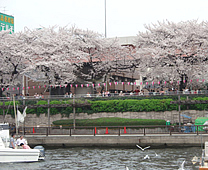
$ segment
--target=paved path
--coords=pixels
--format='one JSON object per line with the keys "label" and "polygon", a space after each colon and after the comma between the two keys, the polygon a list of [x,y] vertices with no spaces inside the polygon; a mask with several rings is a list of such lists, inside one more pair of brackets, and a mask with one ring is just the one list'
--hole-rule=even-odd
{"label": "paved path", "polygon": [[208,140],[208,134],[202,134],[198,135],[194,134],[172,134],[174,135],[164,134],[161,135],[157,134],[149,134],[145,136],[143,135],[134,134],[132,135],[128,134],[117,136],[119,135],[109,135],[105,134],[107,135],[71,135],[73,136],[65,135],[51,135],[47,136],[43,135],[26,135],[27,140],[30,145],[38,145],[66,147],[67,146],[71,147],[76,146],[131,146],[135,146],[135,144],[156,146],[201,146],[201,143],[203,143]]}

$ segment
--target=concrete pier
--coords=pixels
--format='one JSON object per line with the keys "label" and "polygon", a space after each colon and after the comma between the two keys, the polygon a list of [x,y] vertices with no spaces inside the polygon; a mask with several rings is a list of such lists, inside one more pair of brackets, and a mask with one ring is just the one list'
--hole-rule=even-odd
{"label": "concrete pier", "polygon": [[141,145],[142,146],[150,145],[154,147],[155,146],[168,147],[177,146],[175,147],[184,146],[200,146],[206,141],[208,141],[208,135],[206,134],[201,135],[191,134],[185,134],[169,135],[165,134],[167,135],[149,135],[145,136],[133,135],[124,135],[120,136],[114,135],[116,136],[108,135],[99,135],[95,136],[85,135],[77,135],[69,136],[65,135],[47,136],[25,136],[28,141],[29,144],[33,146],[36,145],[43,145],[47,147],[75,147],[80,146],[89,147],[93,146],[102,147],[133,147],[137,144]]}

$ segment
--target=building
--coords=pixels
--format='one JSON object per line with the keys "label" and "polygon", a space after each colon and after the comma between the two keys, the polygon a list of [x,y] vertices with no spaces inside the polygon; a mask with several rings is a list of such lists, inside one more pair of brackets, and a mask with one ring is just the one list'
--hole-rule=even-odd
{"label": "building", "polygon": [[5,30],[11,30],[11,32],[14,32],[14,16],[9,15],[2,13],[0,13],[0,31]]}

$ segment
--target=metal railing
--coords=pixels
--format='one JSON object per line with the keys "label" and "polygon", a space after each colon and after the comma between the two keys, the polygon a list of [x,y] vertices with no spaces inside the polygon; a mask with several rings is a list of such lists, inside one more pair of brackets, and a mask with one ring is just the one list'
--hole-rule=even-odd
{"label": "metal railing", "polygon": [[[162,125],[160,126],[100,126],[94,127],[96,126],[90,126],[76,127],[76,129],[73,128],[73,126],[63,126],[41,127],[19,127],[18,130],[18,134],[31,135],[42,135],[46,136],[51,135],[66,135],[70,136],[77,135],[91,135],[95,136],[104,135],[139,135],[145,136],[146,135],[162,135],[166,134],[167,135],[180,134],[182,135],[193,134],[197,135],[202,134],[208,134],[206,129],[208,129],[208,126],[200,125],[181,125],[183,126],[175,125]],[[12,133],[16,133],[15,128],[11,128],[10,131]]]}
{"label": "metal railing", "polygon": [[[94,94],[76,94],[75,96],[63,95],[45,95],[37,97],[35,96],[15,96],[16,100],[39,100],[56,99],[61,99],[84,98],[88,99],[93,98],[103,98],[114,97],[118,98],[127,97],[142,97],[161,96],[168,96],[187,95],[208,95],[208,90],[204,90],[198,91],[192,90],[190,91],[173,91],[155,92],[148,92],[130,93],[112,93]],[[0,100],[3,101],[9,101],[13,100],[12,97],[0,97]]]}

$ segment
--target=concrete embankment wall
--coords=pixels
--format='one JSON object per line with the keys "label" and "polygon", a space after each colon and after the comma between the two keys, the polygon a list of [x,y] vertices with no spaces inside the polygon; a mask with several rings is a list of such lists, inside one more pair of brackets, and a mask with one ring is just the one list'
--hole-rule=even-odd
{"label": "concrete embankment wall", "polygon": [[[151,119],[159,119],[170,120],[172,124],[173,123],[178,122],[179,118],[179,114],[178,111],[167,111],[163,112],[128,112],[120,113],[122,112],[110,113],[106,113],[106,112],[90,114],[89,115],[86,113],[82,113],[76,114],[76,119],[92,119],[104,117],[115,117],[128,118]],[[48,126],[48,119],[47,114],[40,114],[40,116],[38,116],[35,114],[27,114],[26,118],[25,119],[25,125],[28,126]],[[201,111],[191,110],[188,110],[181,112],[186,115],[192,117],[192,121],[194,122],[194,120],[198,117],[204,117],[208,115],[208,111]],[[67,119],[73,119],[73,114],[69,114],[71,115],[68,117],[62,116],[61,114],[58,114],[54,115],[50,115],[50,122],[52,125],[52,122],[56,120]],[[14,118],[11,117],[11,115],[6,115],[6,117],[5,121],[9,123],[14,123]],[[3,116],[1,115],[0,114],[0,119],[3,120]],[[183,118],[180,119],[183,121]]]}
{"label": "concrete embankment wall", "polygon": [[175,146],[173,147],[192,146],[200,146],[206,141],[208,141],[208,135],[182,135],[162,136],[158,136],[160,135],[154,136],[111,136],[107,135],[109,136],[56,136],[34,137],[28,136],[26,137],[30,145],[34,146],[35,145],[43,145],[46,147],[74,147],[79,146],[88,147],[92,146],[96,147],[135,147],[136,143],[142,146],[146,146],[149,145],[153,147],[170,147]]}

